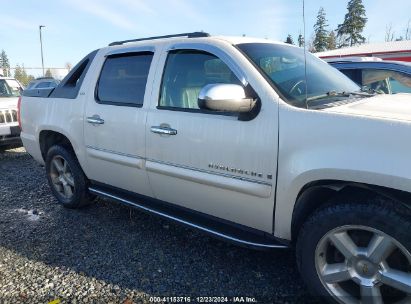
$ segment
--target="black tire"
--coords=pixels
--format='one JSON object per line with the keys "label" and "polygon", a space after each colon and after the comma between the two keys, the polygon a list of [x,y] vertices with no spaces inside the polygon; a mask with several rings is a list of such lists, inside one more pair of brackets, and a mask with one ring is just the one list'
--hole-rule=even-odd
{"label": "black tire", "polygon": [[[72,150],[59,145],[54,145],[48,151],[45,163],[47,178],[50,187],[58,202],[66,208],[76,209],[88,205],[95,200],[95,196],[91,195],[88,190],[89,182]],[[67,163],[70,169],[70,174],[74,183],[72,194],[70,197],[66,197],[58,191],[52,180],[52,162],[56,157],[60,159],[64,159]]]}
{"label": "black tire", "polygon": [[[384,233],[397,241],[409,252],[411,252],[411,239],[410,235],[411,227],[411,219],[409,210],[406,208],[399,208],[399,203],[394,203],[388,200],[380,198],[370,202],[342,203],[338,203],[334,205],[329,205],[315,212],[307,219],[299,233],[296,246],[296,253],[298,268],[311,294],[320,298],[320,302],[339,303],[346,303],[343,297],[338,300],[334,297],[332,297],[330,293],[322,283],[316,267],[316,250],[318,245],[326,234],[342,227],[354,227],[356,226],[369,227]],[[389,301],[383,303],[396,303],[397,299],[391,302]],[[411,268],[408,268],[410,272],[411,274]],[[358,244],[355,245],[362,247]]]}

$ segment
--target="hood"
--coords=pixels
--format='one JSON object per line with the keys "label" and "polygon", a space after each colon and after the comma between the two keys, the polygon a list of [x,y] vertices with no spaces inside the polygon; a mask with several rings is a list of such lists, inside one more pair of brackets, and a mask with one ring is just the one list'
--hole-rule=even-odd
{"label": "hood", "polygon": [[0,109],[17,109],[18,99],[18,97],[0,97]]}
{"label": "hood", "polygon": [[362,99],[356,102],[324,109],[323,111],[335,113],[340,113],[353,115],[373,117],[394,120],[400,120],[411,121],[411,94],[395,94],[391,95],[387,94],[382,94],[371,97]]}

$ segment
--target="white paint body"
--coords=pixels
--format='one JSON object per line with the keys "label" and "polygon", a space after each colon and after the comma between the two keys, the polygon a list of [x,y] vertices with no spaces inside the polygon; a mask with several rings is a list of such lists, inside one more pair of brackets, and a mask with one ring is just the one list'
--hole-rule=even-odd
{"label": "white paint body", "polygon": [[[22,139],[27,151],[40,163],[44,163],[40,150],[39,135],[42,130],[56,131],[64,135],[71,141],[77,157],[87,177],[93,180],[176,204],[266,232],[284,239],[291,239],[291,219],[298,194],[307,183],[320,180],[340,180],[367,183],[411,192],[410,138],[411,128],[411,95],[391,95],[372,97],[343,106],[338,106],[324,110],[310,110],[293,107],[285,103],[257,70],[232,44],[259,41],[249,38],[184,38],[149,41],[104,48],[98,52],[86,75],[77,99],[69,100],[22,97]],[[162,75],[168,49],[192,48],[213,53],[249,82],[261,99],[261,112],[252,121],[238,121],[237,117],[157,109]],[[121,107],[95,103],[94,91],[106,54],[110,52],[147,48],[153,49],[155,53],[150,70],[142,108]],[[167,125],[179,131],[176,136],[164,136],[150,132],[151,126]],[[97,126],[87,123],[86,118],[98,114],[106,123]],[[219,166],[242,169],[242,173],[221,170]],[[246,175],[245,171],[262,173],[262,177]]]}

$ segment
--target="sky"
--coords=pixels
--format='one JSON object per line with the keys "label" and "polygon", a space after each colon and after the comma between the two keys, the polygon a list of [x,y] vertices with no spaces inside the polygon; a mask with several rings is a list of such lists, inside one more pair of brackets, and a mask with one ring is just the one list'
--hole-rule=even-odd
{"label": "sky", "polygon": [[[80,59],[93,50],[104,46],[113,41],[142,37],[196,31],[204,31],[214,35],[244,35],[284,41],[289,32],[296,42],[299,33],[304,33],[302,0],[127,0],[43,0],[39,1],[21,0],[0,0],[1,13],[0,18],[0,48],[5,50],[12,66],[19,64],[27,67],[41,67],[39,32],[39,25],[46,25],[42,30],[45,67],[64,67],[67,62],[74,66]],[[397,36],[403,35],[408,22],[411,18],[411,0],[363,0],[368,20],[363,35],[371,42],[380,42],[384,40],[387,25],[391,24],[393,30]],[[319,8],[324,7],[330,30],[335,29],[344,20],[348,0],[305,0],[306,37],[308,41],[313,33],[313,28]],[[26,70],[30,73],[39,76],[40,70]]]}

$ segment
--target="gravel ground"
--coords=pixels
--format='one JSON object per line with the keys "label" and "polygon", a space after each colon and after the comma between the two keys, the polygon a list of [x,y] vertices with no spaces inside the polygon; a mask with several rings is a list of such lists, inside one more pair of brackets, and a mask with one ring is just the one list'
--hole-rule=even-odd
{"label": "gravel ground", "polygon": [[81,210],[67,210],[57,204],[48,187],[43,168],[39,167],[23,149],[15,149],[0,154],[0,303],[47,303],[56,299],[55,303],[150,303],[150,297],[182,296],[189,297],[192,303],[197,302],[197,297],[223,296],[231,300],[235,297],[250,297],[261,303],[308,303],[307,293],[301,281],[295,264],[293,251],[285,250],[270,252],[259,252],[235,246],[165,220],[134,210],[111,201],[99,200],[96,204]]}

